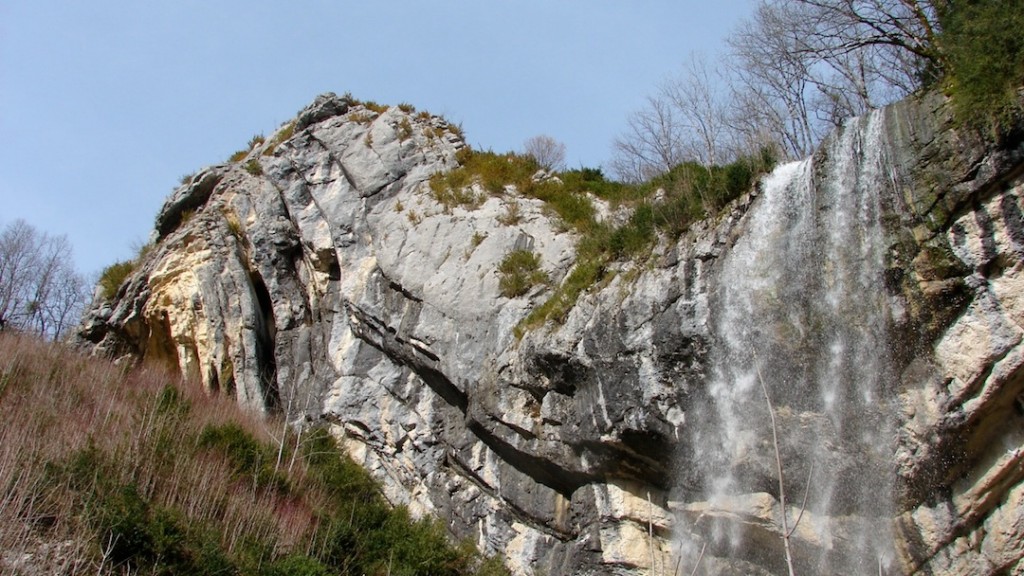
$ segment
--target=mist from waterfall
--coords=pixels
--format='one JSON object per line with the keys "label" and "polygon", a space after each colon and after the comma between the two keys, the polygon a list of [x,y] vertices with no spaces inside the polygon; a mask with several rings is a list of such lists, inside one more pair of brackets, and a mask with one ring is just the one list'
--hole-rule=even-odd
{"label": "mist from waterfall", "polygon": [[705,545],[710,556],[753,562],[778,573],[785,573],[785,560],[780,532],[779,486],[769,410],[761,382],[774,405],[790,527],[798,517],[806,494],[806,511],[792,537],[797,565],[805,574],[878,574],[891,554],[887,519],[891,514],[891,427],[885,406],[892,381],[887,330],[889,307],[883,280],[886,246],[880,215],[881,201],[891,186],[880,112],[847,121],[812,158],[779,166],[761,182],[761,197],[754,202],[739,240],[726,254],[712,305],[714,334],[713,364],[707,394],[688,415],[690,476],[685,517],[679,532],[680,554],[691,557]]}

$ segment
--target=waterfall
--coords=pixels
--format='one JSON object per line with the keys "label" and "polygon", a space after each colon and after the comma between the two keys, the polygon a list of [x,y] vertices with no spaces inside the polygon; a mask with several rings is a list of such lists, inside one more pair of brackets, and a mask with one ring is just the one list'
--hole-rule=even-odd
{"label": "waterfall", "polygon": [[780,533],[779,483],[767,393],[773,405],[790,527],[805,508],[792,541],[799,574],[878,574],[890,555],[886,519],[891,511],[891,429],[884,405],[892,384],[887,333],[888,307],[883,278],[886,248],[879,208],[891,186],[883,137],[883,115],[877,113],[847,121],[812,158],[779,166],[761,182],[761,195],[748,213],[744,233],[725,257],[712,302],[715,343],[707,393],[692,410],[687,460],[692,469],[682,474],[694,479],[685,489],[686,513],[679,539],[683,557],[705,546],[713,557],[752,562],[777,573],[785,573],[785,559]]}

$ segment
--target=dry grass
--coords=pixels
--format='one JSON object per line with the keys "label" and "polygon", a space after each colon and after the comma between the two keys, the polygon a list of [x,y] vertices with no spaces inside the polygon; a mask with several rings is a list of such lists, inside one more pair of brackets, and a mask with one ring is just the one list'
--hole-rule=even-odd
{"label": "dry grass", "polygon": [[[370,555],[366,550],[385,550],[397,532],[430,529],[424,550],[453,550],[431,523],[395,524],[396,513],[385,507],[377,489],[365,472],[343,458],[327,435],[310,433],[297,444],[294,434],[285,439],[289,446],[311,444],[317,451],[280,459],[270,430],[282,430],[281,422],[268,422],[240,410],[232,398],[207,396],[198,384],[184,382],[158,366],[128,368],[82,356],[63,346],[0,332],[0,527],[0,574],[251,574],[272,576],[288,573],[314,575],[336,573],[345,565],[372,574],[391,560]],[[446,574],[464,574],[485,566],[477,556],[445,555]],[[350,513],[356,504],[369,506],[371,522],[352,524]],[[343,507],[347,527],[336,518]],[[358,489],[338,489],[339,480]],[[353,550],[344,548],[351,541],[360,545]]]}
{"label": "dry grass", "polygon": [[[79,540],[89,529],[78,496],[81,491],[66,484],[83,478],[63,478],[55,482],[53,469],[92,449],[112,464],[102,480],[116,486],[135,485],[141,497],[155,506],[182,511],[188,524],[224,523],[232,528],[226,547],[230,552],[241,539],[270,540],[284,544],[297,542],[313,522],[307,512],[307,526],[297,526],[294,517],[285,516],[278,523],[275,510],[284,504],[278,497],[237,482],[228,460],[196,449],[195,440],[206,426],[234,423],[257,437],[263,437],[263,423],[238,409],[231,399],[206,397],[196,385],[166,386],[178,379],[155,365],[131,370],[80,356],[62,347],[5,334],[0,339],[0,416],[5,424],[0,431],[0,485],[5,487],[0,513],[0,547],[11,556],[34,553],[43,543]],[[65,565],[96,572],[103,561],[103,550],[86,542],[75,542],[73,558],[64,558]],[[168,390],[179,390],[181,406],[190,406],[186,414],[160,405]],[[192,442],[192,446],[172,445],[177,441]]]}

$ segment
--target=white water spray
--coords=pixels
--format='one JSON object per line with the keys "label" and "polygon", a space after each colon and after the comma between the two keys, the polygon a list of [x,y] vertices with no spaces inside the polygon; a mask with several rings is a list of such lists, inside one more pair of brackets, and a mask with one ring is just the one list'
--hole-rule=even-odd
{"label": "white water spray", "polygon": [[[780,526],[779,491],[769,409],[761,388],[761,378],[774,404],[790,525],[795,521],[806,493],[806,512],[792,539],[798,572],[809,574],[875,574],[890,555],[886,519],[891,510],[889,463],[891,432],[884,405],[891,381],[887,328],[888,308],[883,279],[886,245],[880,214],[881,201],[890,188],[880,112],[847,123],[814,158],[780,166],[762,182],[762,195],[748,215],[745,233],[725,258],[713,304],[716,346],[705,406],[695,409],[689,447],[698,482],[687,497],[689,513],[680,534],[682,554],[707,544],[713,556],[752,562],[778,572],[785,572]],[[767,513],[765,502],[776,503]]]}

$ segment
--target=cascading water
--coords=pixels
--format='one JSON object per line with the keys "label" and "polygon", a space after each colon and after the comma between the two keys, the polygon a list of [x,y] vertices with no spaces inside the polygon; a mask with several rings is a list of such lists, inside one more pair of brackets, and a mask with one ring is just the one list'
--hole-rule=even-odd
{"label": "cascading water", "polygon": [[[879,207],[891,185],[883,141],[881,113],[848,121],[813,158],[780,166],[762,182],[762,196],[751,209],[745,232],[725,258],[712,304],[716,342],[713,367],[704,404],[691,410],[689,459],[686,514],[679,537],[681,556],[693,558],[705,546],[710,557],[755,564],[779,574],[787,571],[781,532],[780,489],[767,393],[773,406],[790,529],[805,510],[790,540],[798,574],[879,574],[889,558],[887,522],[891,507],[889,466],[892,436],[884,405],[891,383],[887,327],[889,310],[883,280],[886,249]],[[728,572],[709,563],[705,573]]]}

